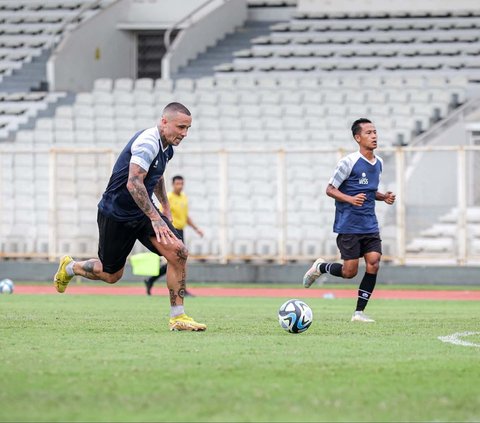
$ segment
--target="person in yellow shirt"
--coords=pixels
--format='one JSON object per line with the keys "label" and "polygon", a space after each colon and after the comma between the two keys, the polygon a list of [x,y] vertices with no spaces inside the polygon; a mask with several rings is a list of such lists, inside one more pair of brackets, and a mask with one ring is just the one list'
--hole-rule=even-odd
{"label": "person in yellow shirt", "polygon": [[[172,191],[167,194],[169,204],[171,209],[172,221],[174,227],[180,240],[182,240],[185,244],[184,233],[185,226],[191,226],[199,236],[203,237],[203,231],[196,226],[189,215],[188,208],[188,198],[183,191],[184,185],[184,177],[177,175],[172,178]],[[146,286],[147,295],[151,295],[152,288],[156,280],[166,274],[167,268],[167,264],[160,266],[159,276],[152,276],[144,281]],[[189,295],[188,291],[185,295]]]}

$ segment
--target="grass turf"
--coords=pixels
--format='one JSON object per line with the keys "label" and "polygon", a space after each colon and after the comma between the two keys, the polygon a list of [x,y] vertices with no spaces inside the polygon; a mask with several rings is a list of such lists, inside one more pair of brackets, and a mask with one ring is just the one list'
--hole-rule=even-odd
{"label": "grass turf", "polygon": [[[353,304],[352,300],[308,299],[314,313],[314,324],[305,334],[289,335],[278,326],[276,312],[283,299],[209,298],[188,298],[188,312],[210,326],[206,333],[170,333],[167,329],[167,299],[162,297],[66,296],[0,296],[0,421],[340,421],[453,421],[480,421],[480,397],[478,393],[478,376],[480,372],[480,349],[444,344],[436,337],[462,331],[479,330],[480,310],[476,302],[391,301],[373,300],[368,310],[378,321],[373,325],[351,324],[348,320]],[[480,342],[480,337],[471,337],[472,342]]]}

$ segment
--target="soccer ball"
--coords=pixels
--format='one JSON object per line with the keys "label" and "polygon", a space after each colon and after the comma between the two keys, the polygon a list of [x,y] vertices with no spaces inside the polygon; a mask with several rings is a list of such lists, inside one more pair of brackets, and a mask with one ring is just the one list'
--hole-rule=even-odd
{"label": "soccer ball", "polygon": [[14,290],[14,285],[12,280],[8,279],[4,279],[0,281],[0,294],[12,294]]}
{"label": "soccer ball", "polygon": [[289,333],[300,333],[306,331],[311,325],[313,321],[313,314],[311,308],[303,301],[296,299],[292,299],[285,302],[279,309],[278,315],[280,326]]}

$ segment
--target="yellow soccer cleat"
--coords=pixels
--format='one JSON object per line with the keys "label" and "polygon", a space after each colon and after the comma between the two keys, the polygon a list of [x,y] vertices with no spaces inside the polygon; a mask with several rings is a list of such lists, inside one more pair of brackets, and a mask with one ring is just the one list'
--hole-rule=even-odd
{"label": "yellow soccer cleat", "polygon": [[64,256],[60,259],[60,263],[57,271],[54,277],[54,285],[58,293],[64,293],[69,283],[73,276],[68,275],[66,270],[66,266],[73,261],[73,258],[69,256]]}
{"label": "yellow soccer cleat", "polygon": [[195,321],[190,317],[185,314],[180,315],[169,319],[169,325],[170,331],[205,331],[208,327],[204,324],[202,324]]}

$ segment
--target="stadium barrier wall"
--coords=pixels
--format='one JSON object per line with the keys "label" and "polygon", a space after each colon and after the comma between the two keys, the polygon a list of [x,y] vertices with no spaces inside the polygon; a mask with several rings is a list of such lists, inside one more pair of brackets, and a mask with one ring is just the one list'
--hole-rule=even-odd
{"label": "stadium barrier wall", "polygon": [[203,0],[129,0],[129,7],[128,11],[119,23],[120,27],[132,29],[166,29],[186,16],[206,2]]}
{"label": "stadium barrier wall", "polygon": [[[193,282],[200,283],[204,282],[221,284],[230,283],[262,283],[285,284],[297,283],[301,288],[301,280],[309,264],[303,263],[284,264],[246,263],[225,264],[196,262],[189,259],[187,284]],[[451,285],[474,286],[479,286],[478,266],[420,266],[416,265],[402,266],[382,263],[380,271],[379,282],[383,285]],[[7,278],[17,281],[28,281],[45,282],[51,285],[53,276],[57,270],[59,263],[36,261],[15,260],[7,261],[0,259],[0,279]],[[121,282],[128,281],[142,282],[146,276],[134,276],[131,267],[128,262]],[[337,284],[345,285],[346,281],[339,278],[330,277],[327,281],[331,289]],[[347,282],[353,286],[357,286],[363,276],[364,268],[361,268],[356,278]],[[91,282],[79,278],[72,283],[74,284],[80,283],[87,284]],[[164,284],[158,283],[158,289],[162,288]]]}
{"label": "stadium barrier wall", "polygon": [[[136,32],[148,30],[167,30],[205,2],[205,0],[184,0],[180,3],[176,0],[119,0],[97,14],[78,25],[74,30],[66,35],[55,49],[47,63],[47,78],[51,91],[92,91],[94,80],[100,78],[136,78],[137,69]],[[224,28],[231,30],[230,22],[236,22],[242,17],[237,4],[241,0],[233,0],[227,10],[239,14],[239,17],[229,17],[225,14],[215,15],[222,19],[217,22],[203,16],[216,11],[210,8],[202,12],[198,19],[202,21],[205,19],[210,28],[202,32],[196,29],[195,35],[199,38],[190,42],[197,47],[197,51],[183,43],[182,47],[187,53],[178,52],[178,56],[191,58],[192,51],[198,53],[216,39],[224,35]],[[159,70],[162,64],[159,60]]]}
{"label": "stadium barrier wall", "polygon": [[64,38],[54,51],[47,63],[47,79],[51,91],[92,91],[94,79],[106,77],[111,78],[134,77],[136,64],[135,37],[133,32],[117,30],[116,25],[129,10],[129,0],[120,0],[81,24]]}
{"label": "stadium barrier wall", "polygon": [[[186,191],[191,197],[191,214],[200,226],[207,226],[206,239],[199,239],[187,230],[187,243],[193,258],[220,263],[241,262],[273,262],[282,264],[293,261],[307,261],[318,256],[339,259],[332,228],[335,204],[324,193],[328,179],[339,157],[349,152],[342,149],[274,150],[265,149],[207,150],[179,149],[168,169],[167,179],[180,172],[187,180]],[[96,256],[97,245],[96,206],[108,180],[117,152],[108,148],[78,148],[22,149],[0,147],[0,178],[1,258],[39,258],[54,261],[65,252],[80,258]],[[384,242],[384,260],[399,265],[415,263],[420,264],[460,265],[480,263],[480,218],[470,208],[478,203],[469,194],[478,177],[480,146],[439,146],[435,147],[397,147],[378,150],[386,162],[381,190],[391,190],[397,193],[397,203],[393,208],[380,203],[377,208]],[[419,152],[439,158],[440,168],[433,159],[429,172],[406,178],[409,167],[419,165],[412,158]],[[455,182],[445,186],[436,183],[438,170]],[[453,213],[445,227],[434,228],[440,217]],[[410,246],[420,236],[428,237],[419,243],[432,245],[427,248]],[[444,205],[430,202],[431,195],[442,197]],[[410,193],[409,184],[420,188]],[[243,166],[254,162],[256,167]],[[251,186],[251,177],[256,180]]]}

